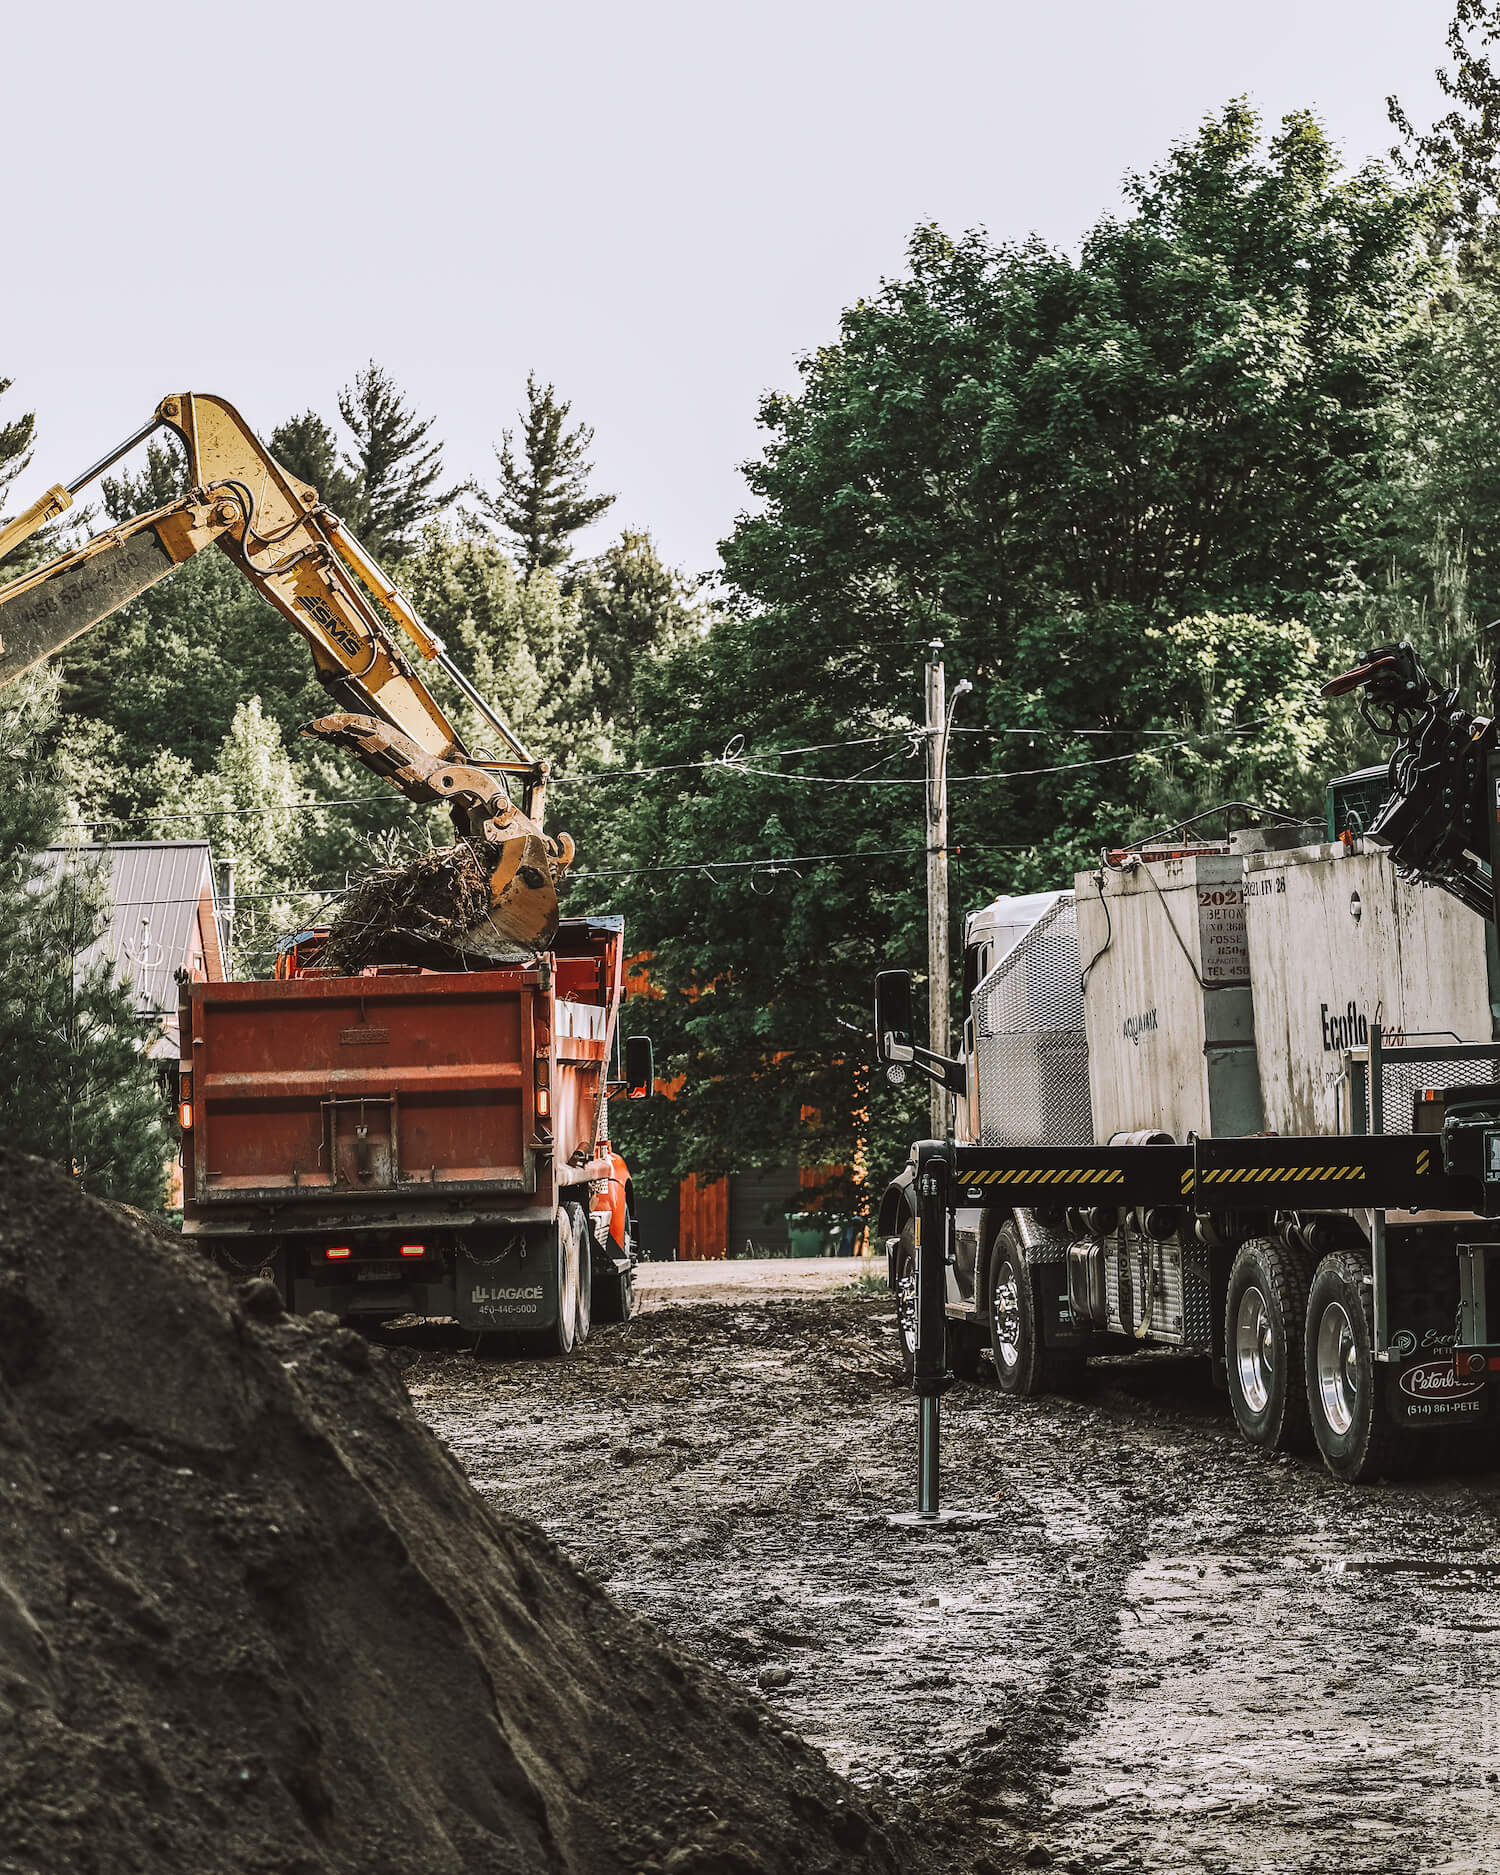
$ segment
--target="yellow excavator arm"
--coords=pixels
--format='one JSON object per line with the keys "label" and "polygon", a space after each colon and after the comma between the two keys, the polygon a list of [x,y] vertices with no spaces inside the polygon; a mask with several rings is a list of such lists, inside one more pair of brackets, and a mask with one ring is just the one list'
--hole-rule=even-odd
{"label": "yellow excavator arm", "polygon": [[[547,771],[461,673],[402,593],[309,486],[288,475],[265,450],[231,404],[211,395],[186,393],[164,398],[151,422],[70,484],[56,486],[0,532],[0,559],[71,505],[73,497],[160,426],[174,431],[186,450],[190,488],[182,499],[113,528],[0,588],[0,688],[100,622],[210,544],[217,544],[261,594],[308,642],[319,679],[342,709],[308,725],[306,732],[350,751],[416,802],[446,801],[485,857],[491,872],[490,933],[501,944],[545,945],[557,924],[556,884],[573,855],[567,835],[550,841],[541,830]],[[498,760],[473,757],[418,673],[410,654],[439,665],[500,738],[506,754]],[[510,799],[506,775],[520,783],[520,805]]]}

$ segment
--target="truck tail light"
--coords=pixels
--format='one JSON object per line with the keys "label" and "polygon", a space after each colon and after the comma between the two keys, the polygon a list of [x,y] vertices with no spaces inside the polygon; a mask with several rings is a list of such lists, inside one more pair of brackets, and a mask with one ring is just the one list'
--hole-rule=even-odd
{"label": "truck tail light", "polygon": [[193,1110],[190,1100],[179,1103],[179,1122],[181,1130],[186,1131],[191,1130],[193,1122]]}
{"label": "truck tail light", "polygon": [[191,1130],[193,1122],[193,1082],[191,1069],[180,1070],[179,1083],[179,1105],[178,1114],[180,1127],[184,1131]]}
{"label": "truck tail light", "polygon": [[550,1122],[550,1060],[544,1053],[538,1052],[534,1061],[534,1118],[541,1130],[542,1123]]}
{"label": "truck tail light", "polygon": [[538,1116],[543,1118],[550,1117],[550,1090],[544,1086],[536,1090],[535,1110]]}
{"label": "truck tail light", "polygon": [[330,1246],[325,1251],[326,1260],[348,1260],[351,1256],[351,1249],[347,1246]]}
{"label": "truck tail light", "polygon": [[400,1256],[407,1258],[418,1258],[425,1255],[425,1245],[418,1243],[405,1243],[400,1246]]}

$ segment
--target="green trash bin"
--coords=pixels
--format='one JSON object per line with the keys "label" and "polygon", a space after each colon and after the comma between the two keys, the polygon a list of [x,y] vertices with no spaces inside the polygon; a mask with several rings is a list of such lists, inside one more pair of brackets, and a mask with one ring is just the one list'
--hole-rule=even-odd
{"label": "green trash bin", "polygon": [[794,1212],[786,1215],[790,1257],[820,1257],[827,1254],[830,1233],[828,1217],[816,1212]]}

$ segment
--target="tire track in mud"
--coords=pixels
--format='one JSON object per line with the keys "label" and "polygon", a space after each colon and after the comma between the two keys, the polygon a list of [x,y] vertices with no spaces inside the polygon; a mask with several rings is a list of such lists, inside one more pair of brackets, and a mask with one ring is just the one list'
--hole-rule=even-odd
{"label": "tire track in mud", "polygon": [[599,1334],[576,1362],[491,1365],[441,1351],[413,1354],[407,1377],[417,1404],[487,1495],[538,1522],[618,1597],[765,1698],[842,1770],[968,1848],[975,1870],[1010,1868],[1027,1849],[1067,1870],[1267,1875],[1500,1869],[1499,1792],[1480,1767],[1497,1759],[1500,1617],[1483,1611],[1500,1571],[1500,1488],[1492,1476],[1350,1493],[1304,1461],[1276,1460],[1240,1444],[1199,1366],[1170,1357],[1098,1364],[1080,1398],[1011,1402],[983,1381],[944,1398],[944,1501],[1000,1513],[980,1527],[916,1533],[888,1528],[885,1511],[910,1507],[915,1493],[915,1403],[897,1383],[890,1305],[884,1297],[667,1309]]}

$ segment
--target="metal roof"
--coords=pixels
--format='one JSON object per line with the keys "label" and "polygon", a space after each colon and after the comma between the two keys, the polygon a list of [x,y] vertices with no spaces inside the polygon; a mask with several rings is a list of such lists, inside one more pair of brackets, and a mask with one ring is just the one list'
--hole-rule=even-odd
{"label": "metal roof", "polygon": [[66,867],[105,869],[110,903],[110,921],[101,936],[79,956],[80,966],[107,960],[121,979],[135,988],[137,1010],[144,1016],[170,1016],[175,1020],[178,998],[174,973],[180,968],[205,967],[196,921],[202,893],[208,892],[216,921],[220,918],[209,842],[204,839],[51,847],[43,854],[53,879]]}

